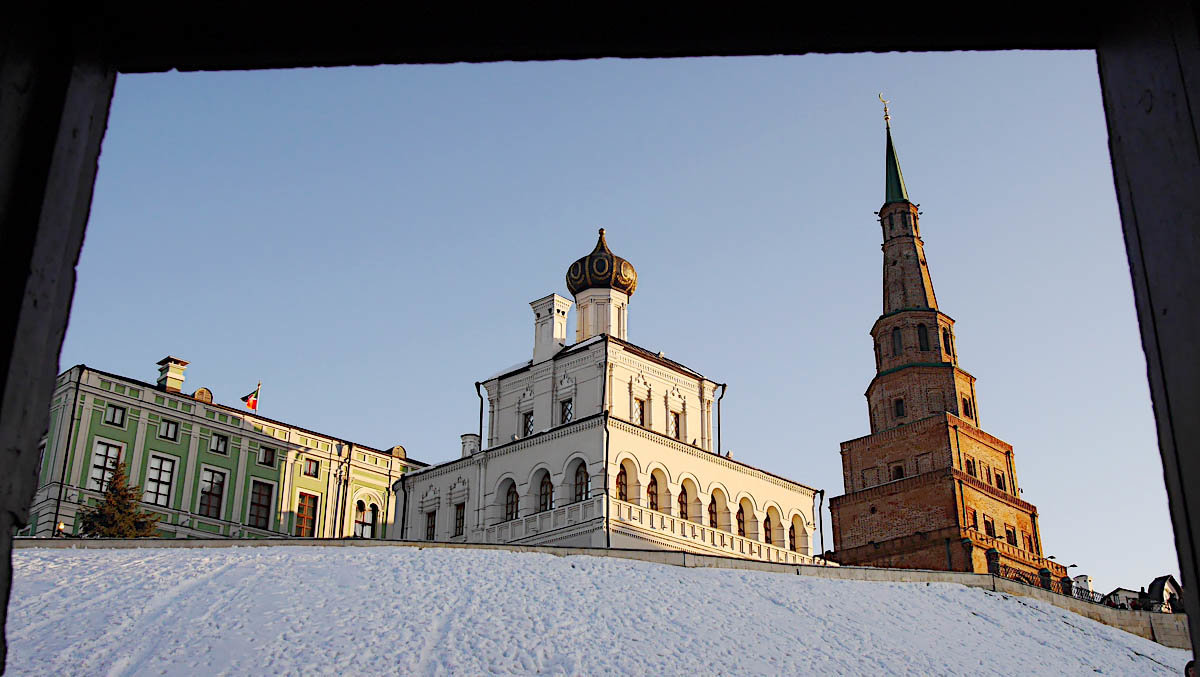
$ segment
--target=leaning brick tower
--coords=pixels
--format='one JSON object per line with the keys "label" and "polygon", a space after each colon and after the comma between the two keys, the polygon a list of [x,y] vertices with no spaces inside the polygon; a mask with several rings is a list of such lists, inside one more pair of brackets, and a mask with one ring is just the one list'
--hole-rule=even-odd
{"label": "leaning brick tower", "polygon": [[834,497],[830,504],[836,559],[844,564],[982,572],[999,565],[1061,579],[1066,569],[1043,556],[1036,506],[1021,500],[1012,447],[981,429],[973,376],[960,367],[952,318],[939,310],[919,228],[920,207],[910,201],[892,138],[886,103],[885,202],[878,213],[883,242],[882,313],[871,328],[877,374],[866,388],[871,434],[841,443],[845,495]]}

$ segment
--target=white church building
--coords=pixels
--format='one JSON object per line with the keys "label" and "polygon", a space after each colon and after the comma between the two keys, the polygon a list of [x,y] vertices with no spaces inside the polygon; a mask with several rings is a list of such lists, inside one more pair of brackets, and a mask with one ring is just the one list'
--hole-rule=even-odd
{"label": "white church building", "polygon": [[476,384],[486,389],[487,425],[484,429],[481,396],[480,433],[463,434],[461,458],[406,474],[395,485],[401,529],[390,529],[391,538],[410,540],[675,550],[776,562],[811,563],[815,554],[814,489],[720,454],[713,436],[714,407],[724,386],[677,362],[627,341],[628,309],[638,278],[632,264],[610,252],[602,229],[594,252],[572,263],[565,278],[576,308],[575,342],[568,345],[568,299],[554,293],[532,302],[535,329],[532,358]]}

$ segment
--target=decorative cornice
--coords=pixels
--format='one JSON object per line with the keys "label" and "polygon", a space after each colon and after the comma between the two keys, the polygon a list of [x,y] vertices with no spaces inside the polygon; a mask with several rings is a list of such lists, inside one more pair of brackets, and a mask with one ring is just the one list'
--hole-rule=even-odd
{"label": "decorative cornice", "polygon": [[939,468],[931,471],[897,480],[890,481],[857,491],[851,492],[830,498],[830,507],[859,503],[878,499],[885,496],[903,492],[919,487],[937,483],[951,478],[952,468]]}
{"label": "decorative cornice", "polygon": [[1033,515],[1038,514],[1035,506],[1015,496],[990,485],[968,474],[957,469],[951,469],[954,477],[970,487],[987,495]]}

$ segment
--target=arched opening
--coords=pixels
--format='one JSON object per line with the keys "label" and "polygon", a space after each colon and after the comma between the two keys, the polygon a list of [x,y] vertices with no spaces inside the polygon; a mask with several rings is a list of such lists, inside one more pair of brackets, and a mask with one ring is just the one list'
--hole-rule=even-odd
{"label": "arched opening", "polygon": [[710,499],[708,510],[709,526],[729,532],[732,529],[731,524],[731,517],[726,495],[722,489],[713,487]]}
{"label": "arched opening", "polygon": [[705,524],[705,517],[702,502],[701,504],[699,486],[690,478],[684,478],[681,482],[681,488],[680,495],[676,500],[681,518],[701,524]]}
{"label": "arched opening", "polygon": [[580,459],[573,475],[572,496],[574,502],[578,502],[586,500],[589,496],[589,474],[585,463]]}
{"label": "arched opening", "polygon": [[628,474],[625,468],[623,466],[617,474],[616,481],[617,496],[618,500],[625,501],[629,501],[628,482]]}
{"label": "arched opening", "polygon": [[372,502],[367,509],[367,525],[364,531],[364,538],[374,538],[378,522],[378,515],[379,509],[377,505]]}
{"label": "arched opening", "polygon": [[635,504],[641,504],[640,488],[637,467],[632,459],[626,458],[621,461],[615,482],[616,486],[616,499]]}
{"label": "arched opening", "polygon": [[793,515],[789,529],[789,548],[798,553],[811,556],[811,534],[810,530],[801,514],[798,513]]}
{"label": "arched opening", "polygon": [[361,538],[370,536],[364,536],[364,532],[367,528],[366,506],[363,500],[358,500],[355,505],[354,530],[354,536]]}
{"label": "arched opening", "polygon": [[770,544],[782,547],[786,545],[784,539],[784,521],[782,515],[777,507],[770,505],[767,509],[767,514],[763,524],[763,529],[764,541]]}
{"label": "arched opening", "polygon": [[513,520],[519,518],[519,494],[514,480],[510,478],[505,480],[498,486],[491,510],[491,519],[497,523]]}
{"label": "arched opening", "polygon": [[926,351],[930,350],[930,345],[927,327],[923,324],[918,324],[917,328],[919,347],[920,351]]}
{"label": "arched opening", "polygon": [[681,487],[680,491],[677,497],[677,504],[678,516],[682,519],[687,520],[689,517],[688,492],[685,487]]}
{"label": "arched opening", "polygon": [[670,512],[672,509],[667,477],[661,468],[657,468],[651,472],[650,479],[647,486],[647,507],[653,510],[664,512]]}
{"label": "arched opening", "polygon": [[553,485],[548,472],[543,471],[537,483],[537,511],[540,512],[551,510],[554,506],[553,499]]}
{"label": "arched opening", "polygon": [[892,330],[892,352],[893,356],[900,356],[903,350],[901,329],[897,327]]}
{"label": "arched opening", "polygon": [[744,497],[740,500],[737,515],[737,521],[738,535],[755,540],[760,540],[759,528],[760,526],[755,516],[755,511],[752,503],[748,498]]}

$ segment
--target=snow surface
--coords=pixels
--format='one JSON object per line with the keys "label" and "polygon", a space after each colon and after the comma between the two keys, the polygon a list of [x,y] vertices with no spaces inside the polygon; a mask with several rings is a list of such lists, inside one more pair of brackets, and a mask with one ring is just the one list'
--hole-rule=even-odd
{"label": "snow surface", "polygon": [[9,612],[9,675],[408,674],[622,674],[1084,675],[1179,675],[1190,656],[1043,603],[950,584],[898,584],[832,580],[756,572],[683,568],[611,558],[441,548],[280,546],[255,548],[88,550],[22,549],[14,552],[14,585]]}

